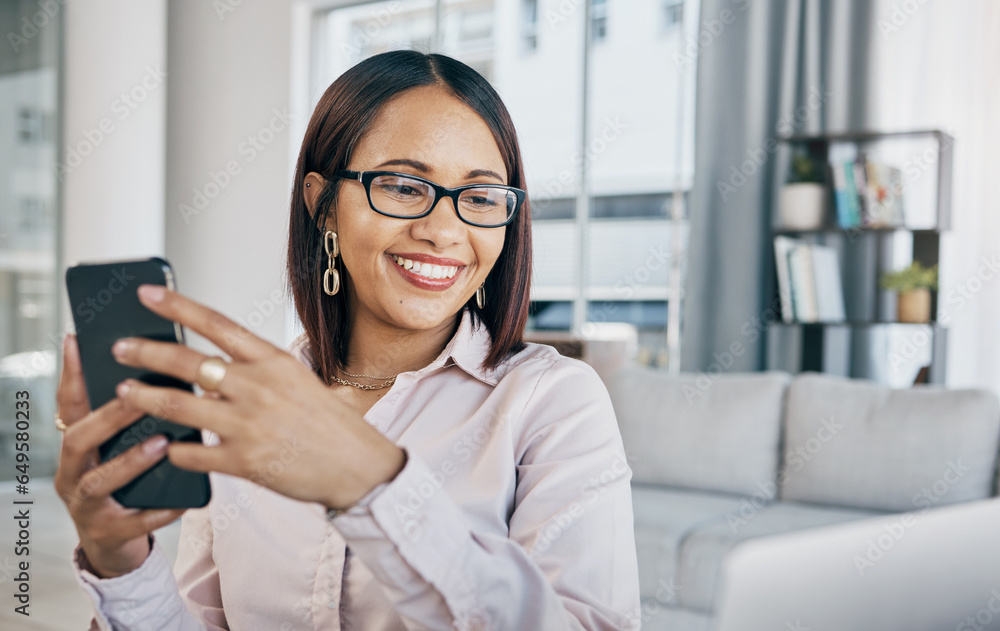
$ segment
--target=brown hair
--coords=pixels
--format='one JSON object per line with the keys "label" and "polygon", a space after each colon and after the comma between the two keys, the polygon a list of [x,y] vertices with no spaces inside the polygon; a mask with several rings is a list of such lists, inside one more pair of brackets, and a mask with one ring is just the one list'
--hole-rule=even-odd
{"label": "brown hair", "polygon": [[[353,66],[330,85],[316,106],[308,125],[298,158],[291,200],[287,270],[295,307],[315,357],[319,376],[330,385],[335,368],[342,370],[346,363],[349,343],[346,292],[342,290],[330,297],[322,289],[322,279],[327,263],[323,240],[325,220],[337,196],[340,180],[331,176],[334,171],[347,168],[352,152],[386,102],[410,87],[440,85],[479,114],[489,126],[500,150],[511,186],[525,189],[523,164],[513,122],[499,95],[481,75],[467,65],[445,55],[400,50],[374,55]],[[480,367],[492,370],[511,355],[524,349],[523,334],[528,317],[531,264],[530,202],[526,199],[514,220],[506,226],[502,251],[485,281],[485,309],[479,309],[473,296],[462,309],[470,309],[475,327],[485,324],[491,338],[491,347]],[[313,170],[329,180],[316,202],[316,218],[311,218],[304,199],[304,176]],[[336,264],[343,281],[345,274],[340,257]]]}

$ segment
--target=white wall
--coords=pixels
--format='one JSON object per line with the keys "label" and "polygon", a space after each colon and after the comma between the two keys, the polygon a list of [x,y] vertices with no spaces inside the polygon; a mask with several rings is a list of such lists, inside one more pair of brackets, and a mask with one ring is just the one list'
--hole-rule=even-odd
{"label": "white wall", "polygon": [[[180,292],[221,312],[279,346],[286,343],[287,302],[283,286],[291,166],[288,111],[291,80],[291,1],[233,4],[231,11],[218,11],[230,3],[185,2],[108,0],[66,7],[65,142],[75,147],[94,138],[94,149],[65,175],[62,257],[66,266],[78,260],[164,255],[175,268]],[[189,330],[191,346],[208,351],[214,347]],[[133,91],[143,99],[133,107],[120,95]],[[67,307],[62,322],[72,323]],[[103,119],[108,133],[97,132]]]}
{"label": "white wall", "polygon": [[286,340],[286,298],[283,285],[290,192],[290,173],[294,160],[289,151],[289,122],[291,82],[291,1],[271,0],[264,2],[243,2],[220,14],[216,10],[227,3],[179,2],[169,4],[168,59],[170,70],[167,101],[166,254],[176,268],[179,290],[249,327],[255,334],[283,347]]}
{"label": "white wall", "polygon": [[[1000,274],[996,269],[1000,261],[1000,213],[997,208],[995,184],[1000,158],[995,146],[1000,134],[1000,123],[995,110],[1000,94],[996,65],[1000,52],[996,35],[1000,25],[1000,5],[990,0],[976,0],[959,5],[941,0],[913,4],[879,0],[876,10],[878,26],[874,56],[873,127],[881,130],[938,128],[948,132],[955,138],[953,172],[952,227],[943,237],[939,282],[938,319],[948,327],[947,384],[952,387],[986,387],[1000,393]],[[933,177],[937,165],[932,156],[915,161]]]}
{"label": "white wall", "polygon": [[[164,172],[166,101],[166,82],[161,73],[166,67],[166,0],[90,2],[65,5],[64,80],[64,146],[57,154],[57,160],[67,168],[63,172],[63,241],[61,255],[66,266],[82,260],[141,257],[163,254]],[[63,321],[72,322],[68,314]]]}

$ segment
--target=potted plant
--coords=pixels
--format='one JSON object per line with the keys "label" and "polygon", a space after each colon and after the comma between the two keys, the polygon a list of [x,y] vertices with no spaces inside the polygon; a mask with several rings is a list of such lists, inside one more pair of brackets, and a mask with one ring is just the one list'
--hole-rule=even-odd
{"label": "potted plant", "polygon": [[918,261],[914,261],[911,265],[902,270],[884,273],[880,279],[880,287],[885,290],[898,292],[897,305],[897,318],[898,322],[915,323],[928,323],[931,319],[931,290],[937,290],[938,282],[938,270],[936,264],[929,268],[923,267]]}
{"label": "potted plant", "polygon": [[786,183],[781,189],[779,199],[779,213],[781,225],[784,229],[801,230],[816,229],[822,227],[826,211],[828,192],[825,182],[825,162],[804,151],[800,151],[792,155],[789,176]]}

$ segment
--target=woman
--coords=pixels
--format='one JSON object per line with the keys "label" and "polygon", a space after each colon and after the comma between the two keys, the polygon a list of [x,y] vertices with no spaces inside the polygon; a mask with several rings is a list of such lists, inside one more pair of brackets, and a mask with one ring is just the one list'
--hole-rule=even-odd
{"label": "woman", "polygon": [[[628,468],[608,393],[590,366],[521,339],[527,316],[530,273],[530,218],[520,152],[510,116],[489,83],[466,65],[445,56],[398,50],[362,61],[330,85],[311,118],[298,160],[291,209],[288,273],[296,308],[306,331],[284,351],[175,291],[138,292],[148,308],[204,335],[233,359],[223,364],[184,346],[132,337],[117,356],[118,361],[201,384],[206,396],[125,381],[116,399],[91,412],[86,401],[75,338],[67,336],[57,403],[66,428],[55,484],[80,533],[73,564],[96,609],[91,629],[571,629],[618,629],[638,627],[639,599]],[[182,468],[209,472],[213,496],[207,507],[186,510],[125,510],[109,494],[165,456]],[[157,443],[155,437],[109,462],[97,465],[97,445],[148,412],[204,431],[205,444]],[[184,514],[173,573],[152,532]]]}

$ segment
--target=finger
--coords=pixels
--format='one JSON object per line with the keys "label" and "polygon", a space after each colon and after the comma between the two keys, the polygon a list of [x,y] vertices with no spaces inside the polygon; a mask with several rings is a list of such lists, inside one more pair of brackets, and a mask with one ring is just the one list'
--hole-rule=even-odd
{"label": "finger", "polygon": [[59,476],[68,481],[75,481],[87,470],[93,467],[99,461],[98,447],[120,431],[146,415],[145,411],[139,409],[116,397],[73,424],[64,431],[60,457]]}
{"label": "finger", "polygon": [[63,345],[63,361],[61,374],[56,396],[57,400],[57,413],[67,425],[71,425],[91,412],[90,405],[83,376],[76,334],[68,333],[64,336]]}
{"label": "finger", "polygon": [[142,509],[131,515],[120,518],[119,533],[122,538],[131,539],[161,528],[173,522],[185,512],[187,508],[177,509]]}
{"label": "finger", "polygon": [[234,464],[224,449],[217,446],[210,446],[198,443],[174,441],[168,447],[168,457],[172,464],[180,468],[192,471],[207,473],[213,471],[235,475],[239,475]]}
{"label": "finger", "polygon": [[129,405],[142,410],[153,416],[166,419],[190,427],[200,429],[208,429],[222,436],[228,435],[236,423],[232,414],[233,404],[227,400],[208,399],[177,388],[152,386],[133,379],[128,379],[118,386],[117,395]]}
{"label": "finger", "polygon": [[[167,342],[138,337],[118,339],[112,348],[116,360],[123,365],[142,367],[154,372],[174,377],[188,383],[196,383],[200,366],[207,358],[205,354],[175,342]],[[244,400],[255,392],[260,386],[245,378],[241,363],[231,362],[227,365],[226,375],[217,388],[224,396],[237,400]]]}
{"label": "finger", "polygon": [[75,490],[74,496],[68,499],[77,504],[92,499],[100,499],[109,495],[126,484],[161,460],[166,453],[168,441],[165,435],[158,434],[129,449],[123,453],[84,473],[80,478]]}
{"label": "finger", "polygon": [[[149,287],[160,287],[163,292],[163,299],[158,302],[148,299],[143,291],[138,292],[139,298],[143,305],[163,317],[189,327],[211,341],[234,359],[242,361],[255,361],[269,356],[281,351],[276,346],[257,336],[247,329],[218,312],[192,300],[181,294],[159,285],[149,285]],[[144,284],[139,286],[140,290],[148,286]]]}

